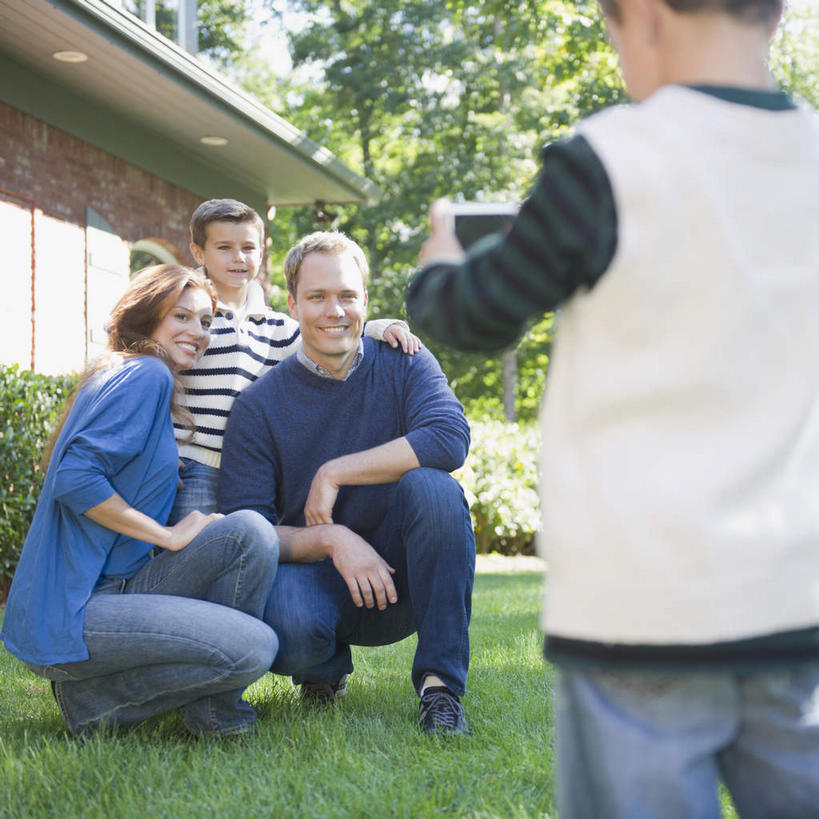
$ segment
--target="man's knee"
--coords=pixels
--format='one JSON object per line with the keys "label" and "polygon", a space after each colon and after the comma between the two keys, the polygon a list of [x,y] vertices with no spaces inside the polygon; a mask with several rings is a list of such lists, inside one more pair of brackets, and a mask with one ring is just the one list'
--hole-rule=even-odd
{"label": "man's knee", "polygon": [[454,514],[461,514],[467,509],[462,487],[450,474],[442,470],[421,467],[409,471],[403,475],[398,484],[398,492],[402,501],[407,508],[418,508],[422,510],[440,509],[444,510],[449,509]]}
{"label": "man's knee", "polygon": [[317,564],[302,565],[294,564],[283,564],[280,568],[267,601],[263,619],[277,634],[279,641],[279,650],[272,669],[275,673],[290,674],[323,662],[334,654],[339,614],[332,596],[323,589],[320,579],[321,567]]}

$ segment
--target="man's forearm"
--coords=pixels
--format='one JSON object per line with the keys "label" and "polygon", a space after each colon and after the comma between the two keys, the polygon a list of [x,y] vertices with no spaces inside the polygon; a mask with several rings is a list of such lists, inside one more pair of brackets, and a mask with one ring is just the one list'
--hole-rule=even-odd
{"label": "man's forearm", "polygon": [[406,472],[421,466],[412,447],[405,437],[401,437],[376,447],[342,456],[326,462],[317,470],[317,475],[336,486],[355,485],[368,485],[397,482]]}

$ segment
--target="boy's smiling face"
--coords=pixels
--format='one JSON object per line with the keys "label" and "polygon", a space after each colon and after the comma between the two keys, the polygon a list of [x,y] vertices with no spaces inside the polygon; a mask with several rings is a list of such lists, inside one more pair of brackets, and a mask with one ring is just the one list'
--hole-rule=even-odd
{"label": "boy's smiling face", "polygon": [[209,278],[213,281],[220,299],[226,301],[239,299],[243,300],[246,293],[248,282],[254,279],[261,262],[263,252],[262,239],[254,222],[213,221],[207,225],[205,246],[201,247],[193,243],[189,247],[197,263],[204,268]]}

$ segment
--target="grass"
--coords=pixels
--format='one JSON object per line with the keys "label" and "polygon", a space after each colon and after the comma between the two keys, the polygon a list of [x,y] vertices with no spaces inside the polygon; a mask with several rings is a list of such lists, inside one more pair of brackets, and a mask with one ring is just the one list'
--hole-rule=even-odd
{"label": "grass", "polygon": [[416,728],[417,702],[409,677],[415,639],[379,649],[354,649],[355,670],[347,697],[331,709],[302,708],[287,680],[269,674],[249,689],[248,697],[260,712],[260,730],[252,737],[220,742],[189,740],[178,714],[167,715],[108,738],[94,738],[82,745],[66,736],[47,682],[33,675],[0,646],[0,817],[126,817],[340,817],[411,816],[530,817],[554,815],[549,723],[550,671],[541,658],[538,626],[541,580],[537,573],[478,575],[473,603],[472,654],[468,692],[464,703],[474,736],[445,740],[423,737]]}
{"label": "grass", "polygon": [[[425,738],[416,728],[417,700],[408,677],[416,639],[377,649],[354,649],[355,670],[347,697],[333,708],[302,708],[288,680],[268,674],[249,689],[248,696],[260,713],[260,728],[254,736],[225,741],[189,739],[178,714],[163,716],[108,738],[95,737],[83,745],[67,737],[46,681],[34,676],[0,646],[0,817],[190,817],[464,817],[554,817],[552,773],[551,670],[542,659],[538,620],[542,582],[539,573],[478,574],[473,601],[472,658],[465,708],[474,735],[446,740]],[[726,793],[722,791],[723,817],[737,817]]]}

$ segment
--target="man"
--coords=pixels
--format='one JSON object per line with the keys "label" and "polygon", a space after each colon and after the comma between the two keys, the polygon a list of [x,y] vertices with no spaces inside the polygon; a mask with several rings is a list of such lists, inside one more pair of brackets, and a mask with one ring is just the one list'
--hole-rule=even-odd
{"label": "man", "polygon": [[468,631],[474,570],[474,538],[462,489],[448,473],[464,463],[469,443],[469,425],[437,362],[425,349],[412,356],[361,338],[367,303],[366,281],[368,266],[361,248],[343,234],[319,232],[306,237],[290,250],[285,261],[289,309],[301,328],[302,348],[248,388],[236,399],[226,430],[220,481],[220,509],[256,509],[278,527],[282,563],[263,618],[278,634],[281,646],[272,671],[292,675],[306,700],[328,702],[343,694],[352,668],[350,645],[385,645],[418,631],[418,645],[411,673],[420,698],[419,719],[426,733],[468,733],[460,697],[464,694],[469,655]]}

